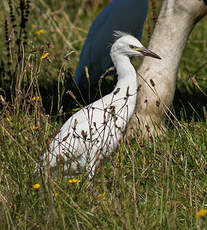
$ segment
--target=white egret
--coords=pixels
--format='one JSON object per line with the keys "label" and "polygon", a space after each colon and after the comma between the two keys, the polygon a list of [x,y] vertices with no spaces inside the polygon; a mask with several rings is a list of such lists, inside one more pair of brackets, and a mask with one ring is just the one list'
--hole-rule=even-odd
{"label": "white egret", "polygon": [[64,169],[71,169],[77,172],[84,167],[89,174],[89,177],[92,177],[99,160],[108,155],[114,150],[115,150],[126,127],[127,123],[132,115],[135,107],[137,91],[138,86],[136,72],[133,66],[130,62],[130,57],[135,56],[148,56],[160,59],[159,56],[143,47],[143,45],[133,36],[120,32],[116,32],[117,41],[112,45],[110,54],[118,75],[118,81],[114,90],[109,94],[85,107],[70,117],[62,127],[50,145],[48,153],[43,155],[44,162],[48,162],[51,167],[56,166],[59,160],[64,160]]}
{"label": "white egret", "polygon": [[148,7],[148,0],[113,0],[110,4],[106,6],[96,18],[92,24],[90,28],[85,42],[81,53],[78,66],[76,70],[74,79],[80,88],[88,89],[88,83],[85,72],[85,66],[88,66],[90,81],[90,85],[94,85],[98,81],[100,77],[107,69],[113,65],[110,55],[110,48],[109,44],[111,44],[114,42],[113,33],[115,31],[122,31],[130,34],[136,37],[140,40],[141,38],[143,27],[147,13]]}

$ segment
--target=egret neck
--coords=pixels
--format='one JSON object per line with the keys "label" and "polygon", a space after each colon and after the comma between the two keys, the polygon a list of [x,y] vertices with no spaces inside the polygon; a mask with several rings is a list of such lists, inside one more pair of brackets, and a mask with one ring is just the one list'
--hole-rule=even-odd
{"label": "egret neck", "polygon": [[114,92],[118,89],[116,88],[120,88],[120,90],[116,97],[121,98],[123,98],[127,96],[127,93],[129,96],[127,105],[128,104],[129,104],[133,107],[132,111],[133,110],[136,102],[137,89],[138,85],[136,72],[133,66],[130,61],[129,57],[127,56],[114,53],[113,55],[112,53],[112,60],[116,68],[116,69],[118,76],[118,81],[116,86],[114,90]]}

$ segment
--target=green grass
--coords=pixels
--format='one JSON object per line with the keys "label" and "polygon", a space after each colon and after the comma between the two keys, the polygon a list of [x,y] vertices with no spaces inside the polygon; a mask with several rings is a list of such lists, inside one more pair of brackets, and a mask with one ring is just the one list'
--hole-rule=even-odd
{"label": "green grass", "polygon": [[[60,170],[56,177],[34,176],[34,167],[61,126],[64,119],[64,101],[68,100],[66,92],[71,82],[65,73],[68,67],[73,75],[78,62],[79,54],[90,24],[100,10],[106,5],[107,1],[95,0],[83,5],[83,1],[79,0],[69,1],[56,1],[38,0],[31,4],[29,19],[26,26],[27,38],[22,37],[22,41],[27,41],[23,54],[22,47],[19,52],[16,42],[20,28],[16,26],[17,36],[13,32],[7,1],[0,2],[0,33],[5,35],[4,16],[8,19],[8,35],[11,39],[9,56],[3,35],[0,39],[0,78],[1,109],[0,116],[0,212],[0,229],[129,229],[206,229],[207,219],[196,219],[195,215],[199,209],[207,209],[207,114],[206,110],[207,92],[207,63],[207,28],[205,19],[198,23],[190,37],[180,64],[174,106],[175,118],[170,123],[165,138],[157,138],[155,142],[138,139],[130,140],[130,144],[123,143],[118,151],[99,167],[93,180],[89,181],[84,174],[77,177],[81,182],[72,184],[67,182],[71,175],[64,177]],[[148,43],[148,24],[146,23],[143,36],[144,45]],[[19,1],[15,1],[14,9],[17,25],[21,21],[18,15],[17,5]],[[50,52],[49,58],[39,61],[44,52]],[[147,21],[153,26],[151,11]],[[37,191],[32,187],[37,183],[41,185]],[[39,35],[35,33],[41,29],[45,32]],[[157,1],[157,12],[160,6],[161,1]],[[25,60],[18,59],[18,55]],[[68,59],[63,58],[68,54]]]}

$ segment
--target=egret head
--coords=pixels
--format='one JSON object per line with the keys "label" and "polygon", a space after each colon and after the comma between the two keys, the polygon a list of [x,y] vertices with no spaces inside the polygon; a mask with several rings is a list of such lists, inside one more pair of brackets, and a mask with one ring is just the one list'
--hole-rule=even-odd
{"label": "egret head", "polygon": [[134,56],[149,56],[155,58],[160,59],[162,58],[153,52],[147,49],[142,45],[140,41],[131,35],[118,31],[119,32],[115,32],[115,37],[117,38],[113,45],[112,44],[111,52],[111,56],[116,55],[122,55],[131,57]]}

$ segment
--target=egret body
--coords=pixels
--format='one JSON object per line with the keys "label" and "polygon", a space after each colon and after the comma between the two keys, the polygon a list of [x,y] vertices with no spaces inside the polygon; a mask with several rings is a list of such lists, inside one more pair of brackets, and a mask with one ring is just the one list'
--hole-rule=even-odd
{"label": "egret body", "polygon": [[130,35],[117,32],[118,37],[114,44],[112,45],[110,54],[118,75],[118,81],[114,90],[109,94],[82,109],[69,118],[63,126],[60,131],[52,142],[49,147],[49,152],[44,156],[44,160],[48,159],[50,166],[54,167],[57,163],[58,159],[64,159],[65,170],[66,168],[78,171],[80,169],[85,168],[91,178],[94,174],[94,170],[100,159],[109,154],[114,150],[115,150],[126,127],[127,123],[132,115],[135,107],[138,86],[136,72],[133,66],[130,62],[130,57],[135,56],[149,56],[160,59],[159,56],[143,47],[143,45],[134,37]]}
{"label": "egret body", "polygon": [[88,89],[88,81],[85,76],[85,66],[88,66],[90,81],[90,85],[94,84],[98,81],[100,77],[107,69],[113,65],[110,55],[110,44],[114,43],[113,31],[122,31],[130,34],[136,37],[140,40],[142,33],[143,27],[147,13],[148,7],[148,0],[113,0],[97,17],[93,23],[90,28],[82,50],[80,57],[78,66],[76,70],[74,79],[77,84],[80,88]]}

